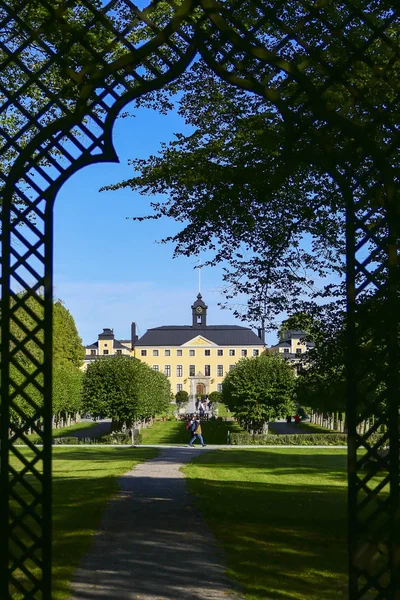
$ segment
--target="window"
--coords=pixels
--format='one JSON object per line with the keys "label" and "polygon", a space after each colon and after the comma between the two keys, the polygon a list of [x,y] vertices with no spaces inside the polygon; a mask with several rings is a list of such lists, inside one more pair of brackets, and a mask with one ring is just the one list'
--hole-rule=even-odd
{"label": "window", "polygon": [[106,343],[104,343],[104,347],[107,347],[109,345]]}
{"label": "window", "polygon": [[284,353],[289,353],[289,348],[284,348]]}
{"label": "window", "polygon": [[223,365],[218,365],[217,368],[217,376],[219,377],[223,377],[224,373]]}
{"label": "window", "polygon": [[253,349],[253,355],[254,357],[259,356],[259,350],[257,349]]}
{"label": "window", "polygon": [[189,350],[189,356],[195,356],[195,351],[196,350],[193,349]]}
{"label": "window", "polygon": [[96,355],[96,350],[93,350],[93,348],[90,352],[91,355]]}
{"label": "window", "polygon": [[235,366],[236,365],[229,365],[229,371],[231,371]]}
{"label": "window", "polygon": [[223,356],[223,349],[218,349],[217,352],[217,356]]}
{"label": "window", "polygon": [[182,356],[182,351],[183,350],[179,349],[177,351],[177,356]]}
{"label": "window", "polygon": [[171,376],[171,366],[169,365],[165,365],[164,368],[164,374],[169,377]]}
{"label": "window", "polygon": [[205,351],[205,356],[210,356],[210,351],[211,350],[207,349]]}
{"label": "window", "polygon": [[147,356],[147,350],[141,350],[141,356]]}
{"label": "window", "polygon": [[183,366],[181,365],[177,365],[176,370],[176,376],[178,377],[182,377],[183,375]]}
{"label": "window", "polygon": [[176,388],[177,392],[184,390],[183,389],[183,385],[181,384],[177,384]]}
{"label": "window", "polygon": [[210,376],[211,374],[211,366],[209,365],[205,365],[205,376]]}
{"label": "window", "polygon": [[302,353],[302,349],[301,348],[297,348],[296,351],[297,355],[298,354]]}
{"label": "window", "polygon": [[189,365],[189,376],[191,377],[195,376],[195,365]]}
{"label": "window", "polygon": [[222,392],[222,384],[220,383],[218,384],[217,385],[217,390],[218,392]]}
{"label": "window", "polygon": [[109,353],[109,351],[105,349],[103,351],[103,355],[108,355]]}
{"label": "window", "polygon": [[159,365],[153,365],[152,368],[154,371],[159,371]]}
{"label": "window", "polygon": [[170,356],[170,351],[169,349],[165,349],[164,351],[164,355],[166,356]]}
{"label": "window", "polygon": [[230,349],[229,352],[229,356],[235,356],[235,349]]}
{"label": "window", "polygon": [[157,350],[153,349],[153,353],[152,351],[153,356],[159,356],[159,350]]}
{"label": "window", "polygon": [[116,352],[117,355],[122,355],[122,350],[121,349],[117,349]]}
{"label": "window", "polygon": [[241,352],[241,356],[243,357],[247,357],[247,349],[242,349]]}

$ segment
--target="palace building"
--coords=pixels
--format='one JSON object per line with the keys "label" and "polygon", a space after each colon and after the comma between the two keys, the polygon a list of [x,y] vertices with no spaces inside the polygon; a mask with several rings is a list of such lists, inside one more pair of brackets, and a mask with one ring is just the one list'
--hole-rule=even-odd
{"label": "palace building", "polygon": [[[207,306],[199,293],[195,302],[191,307],[192,315],[192,324],[183,326],[166,325],[150,329],[139,339],[134,340],[132,344],[134,357],[148,364],[155,370],[159,370],[169,377],[173,394],[181,390],[187,391],[192,398],[201,395],[207,395],[214,391],[222,391],[222,382],[226,374],[241,358],[259,356],[264,349],[264,343],[250,328],[233,325],[207,325]],[[132,340],[136,338],[134,324],[132,324]]]}

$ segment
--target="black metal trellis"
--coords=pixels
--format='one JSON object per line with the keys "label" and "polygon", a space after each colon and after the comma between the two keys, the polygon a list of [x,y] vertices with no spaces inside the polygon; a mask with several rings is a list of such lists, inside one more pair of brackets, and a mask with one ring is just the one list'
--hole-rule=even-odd
{"label": "black metal trellis", "polygon": [[[274,105],[286,123],[286,158],[320,165],[337,180],[347,205],[348,385],[349,453],[349,598],[399,598],[400,551],[399,546],[399,291],[398,264],[399,216],[397,189],[399,148],[399,14],[390,2],[344,0],[334,3],[299,0],[290,2],[190,0],[155,2],[141,11],[130,0],[0,1],[0,114],[0,139],[2,162],[2,250],[1,347],[0,598],[51,598],[51,350],[52,319],[52,208],[55,196],[65,180],[78,169],[93,162],[116,160],[110,133],[117,114],[126,103],[165,86],[183,72],[198,53],[222,79],[258,94]],[[381,321],[378,361],[366,361],[362,341],[376,315],[376,303]],[[42,439],[43,446],[33,446],[24,432],[31,426]],[[377,459],[375,471],[363,471],[364,462],[371,456]],[[359,423],[372,417],[368,431],[360,434]],[[378,451],[389,445],[389,453],[383,456]],[[370,442],[372,433],[378,434],[379,442]],[[383,466],[383,477],[373,478]]]}

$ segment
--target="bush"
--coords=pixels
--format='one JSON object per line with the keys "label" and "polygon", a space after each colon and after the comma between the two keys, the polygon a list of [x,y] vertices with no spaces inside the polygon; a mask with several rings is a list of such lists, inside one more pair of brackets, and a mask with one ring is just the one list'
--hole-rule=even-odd
{"label": "bush", "polygon": [[96,438],[89,438],[91,437],[84,438],[80,438],[72,436],[63,436],[65,437],[54,438],[52,442],[54,446],[55,445],[69,445],[96,444],[100,441]]}
{"label": "bush", "polygon": [[[113,433],[105,435],[99,439],[99,443],[110,444],[119,444],[124,445],[128,444],[130,445],[132,441],[130,433],[113,432]],[[142,441],[142,435],[138,430],[134,430],[134,441],[135,445],[139,445]]]}
{"label": "bush", "polygon": [[[230,433],[230,445],[296,445],[313,446],[311,445],[332,446],[347,445],[347,434],[298,434],[276,435],[268,435],[258,434],[252,435],[246,432]],[[373,444],[378,440],[379,436],[371,436],[368,443]]]}

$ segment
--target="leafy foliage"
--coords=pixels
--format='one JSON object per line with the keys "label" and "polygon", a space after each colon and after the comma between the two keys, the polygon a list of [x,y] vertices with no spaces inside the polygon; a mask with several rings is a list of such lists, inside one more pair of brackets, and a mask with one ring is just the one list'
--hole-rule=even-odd
{"label": "leafy foliage", "polygon": [[89,365],[84,377],[83,387],[84,403],[84,410],[95,416],[102,416],[111,418],[116,422],[129,427],[135,422],[147,419],[167,410],[170,402],[171,392],[169,380],[164,374],[154,371],[146,364],[125,356],[113,356],[96,360]]}
{"label": "leafy foliage", "polygon": [[189,400],[189,396],[188,392],[184,390],[181,390],[176,393],[175,398],[176,404],[179,406],[187,404]]}
{"label": "leafy foliage", "polygon": [[[11,385],[11,393],[18,387],[19,392],[14,402],[16,408],[12,410],[12,420],[18,422],[23,415],[32,416],[35,411],[32,401],[38,406],[42,404],[43,382],[43,376],[39,371],[44,359],[43,347],[44,339],[43,329],[37,327],[44,315],[43,299],[40,295],[37,300],[20,293],[12,300],[11,308],[13,312],[13,318],[10,324],[11,344],[11,350],[15,357],[15,364],[10,365]],[[60,300],[53,305],[53,320],[54,324],[53,337],[53,414],[79,412],[81,404],[82,382],[82,375],[78,368],[82,363],[84,351],[73,317]],[[28,334],[31,339],[25,341]]]}
{"label": "leafy foliage", "polygon": [[258,431],[262,430],[265,423],[285,416],[294,412],[295,408],[294,399],[294,374],[288,363],[276,356],[263,354],[254,358],[243,358],[237,364],[226,376],[222,385],[222,394],[223,400],[234,412],[240,424],[248,430]]}

